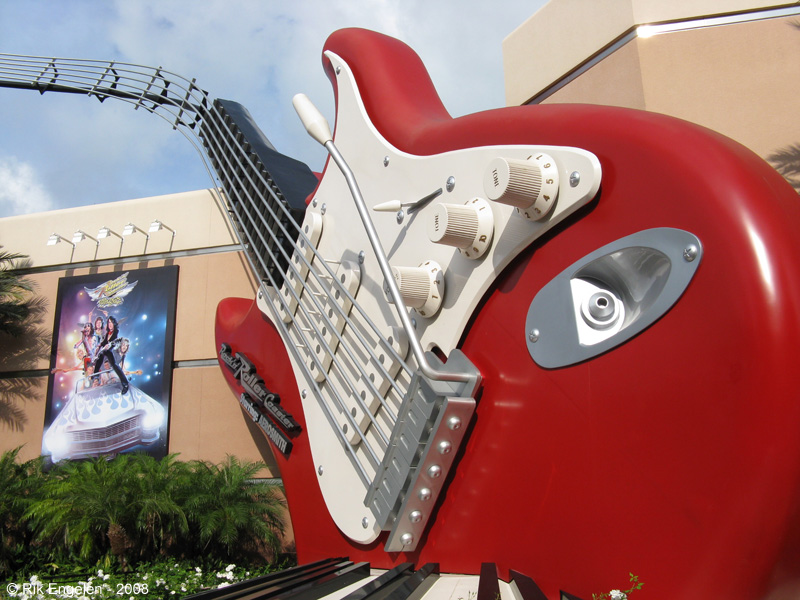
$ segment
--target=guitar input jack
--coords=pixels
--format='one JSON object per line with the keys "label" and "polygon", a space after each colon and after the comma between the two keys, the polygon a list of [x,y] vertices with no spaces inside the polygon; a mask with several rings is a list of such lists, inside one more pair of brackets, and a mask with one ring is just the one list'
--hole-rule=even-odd
{"label": "guitar input jack", "polygon": [[609,292],[605,291],[601,291],[593,294],[584,301],[581,306],[581,314],[585,322],[594,329],[599,330],[604,330],[614,326],[618,322],[621,313],[620,306],[621,301],[616,296]]}

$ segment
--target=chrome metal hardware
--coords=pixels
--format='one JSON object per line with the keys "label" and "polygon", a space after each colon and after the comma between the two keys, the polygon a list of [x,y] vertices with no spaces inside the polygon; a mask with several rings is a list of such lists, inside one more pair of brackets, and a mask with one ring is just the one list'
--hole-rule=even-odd
{"label": "chrome metal hardware", "polygon": [[[471,396],[475,390],[471,390],[468,397],[449,396],[447,386],[416,375],[403,401],[387,450],[365,499],[365,504],[370,507],[382,529],[391,528],[385,548],[388,552],[413,550],[427,524],[466,431],[464,424],[468,423],[475,411],[475,401]],[[460,351],[454,350],[445,364],[438,363],[441,370],[454,369],[472,372],[478,376],[472,365]],[[432,362],[439,362],[431,353],[428,357]]]}
{"label": "chrome metal hardware", "polygon": [[[657,228],[639,232],[613,242],[589,254],[566,269],[539,291],[529,307],[524,331],[529,352],[536,363],[545,368],[558,368],[593,358],[627,341],[662,317],[679,299],[693,277],[702,259],[702,245],[697,237],[686,231],[668,228]],[[689,248],[691,260],[685,257]]]}

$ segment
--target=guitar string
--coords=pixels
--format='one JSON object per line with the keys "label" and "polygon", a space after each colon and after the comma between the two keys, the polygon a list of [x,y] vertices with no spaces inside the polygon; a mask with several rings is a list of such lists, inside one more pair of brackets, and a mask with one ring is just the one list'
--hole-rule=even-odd
{"label": "guitar string", "polygon": [[[207,105],[207,98],[206,93],[191,82],[188,89],[164,77],[164,74],[175,75],[160,68],[156,70],[154,74],[150,76],[147,89],[143,90],[132,86],[126,86],[124,82],[126,80],[119,74],[129,72],[142,75],[142,72],[121,68],[128,63],[100,63],[106,66],[104,73],[101,77],[101,81],[111,68],[115,75],[115,95],[109,95],[105,90],[106,88],[98,88],[96,84],[91,86],[91,91],[87,91],[86,87],[76,86],[71,90],[101,97],[104,96],[130,102],[135,98],[135,107],[142,106],[148,111],[153,112],[159,108],[165,108],[165,110],[176,117],[173,127],[176,128],[182,124],[193,130],[196,124],[200,119],[200,112],[204,111],[209,113],[210,116],[215,116],[219,121],[223,120],[213,106],[209,109]],[[200,97],[200,102],[204,107],[200,110],[199,106],[193,105],[189,105],[185,99],[178,101],[169,98],[169,91],[168,89],[171,84],[186,92],[186,98],[190,97],[194,98],[198,97],[191,90],[202,91],[204,95]],[[153,82],[156,78],[167,84],[161,88],[161,94],[149,94],[150,102],[154,102],[153,97],[157,97],[161,103],[153,106],[145,106],[141,104],[142,100],[146,95]],[[170,104],[174,106],[180,106],[182,110],[185,108],[198,112],[198,116],[194,120],[194,122],[188,124],[181,120],[181,112],[177,116],[166,108]],[[388,344],[388,340],[383,336],[375,325],[361,307],[344,287],[340,287],[340,290],[349,300],[363,315],[367,320],[374,331],[381,338],[384,343]],[[73,72],[87,72],[84,70],[79,70],[72,68],[68,69],[61,65],[57,65],[61,69],[56,71],[59,82],[65,80],[70,83],[82,84],[88,86],[90,80],[84,76],[81,80],[80,75],[78,81],[74,81],[66,77],[64,73]],[[39,73],[37,80],[42,78],[42,74],[47,72],[50,67],[56,69],[54,60],[75,61],[77,59],[43,59],[49,61],[42,70],[42,63],[39,63],[39,71],[35,71],[28,69],[29,76],[35,73]],[[303,237],[304,241],[308,242],[317,257],[319,256],[316,250],[300,229],[292,220],[292,224],[298,229],[298,234]],[[256,172],[264,189],[270,191],[271,195],[274,195],[268,182],[264,181],[260,173]],[[389,343],[386,349],[390,353],[394,355],[394,359],[403,362],[403,358],[398,354],[394,350]],[[124,93],[117,88],[122,87],[128,87],[140,91],[140,94]],[[288,212],[282,204],[279,199],[275,198],[276,202],[279,202],[282,209],[286,216],[290,216]],[[45,87],[51,86],[56,77],[53,76],[50,83],[46,84]],[[130,81],[137,81],[142,84],[146,82],[133,78],[129,78]],[[198,148],[198,151],[204,163],[206,162],[202,152]],[[235,147],[242,153],[246,154],[240,145]],[[413,371],[407,365],[403,365],[410,374]],[[334,278],[333,272],[328,268],[329,277]],[[281,227],[283,234],[289,235],[285,228]],[[195,132],[192,130],[192,136],[199,141]],[[31,84],[30,79],[26,80],[19,80]],[[67,87],[60,83],[59,88]],[[262,267],[266,270],[267,266],[262,263]],[[165,99],[170,100],[165,106]],[[270,211],[272,216],[277,219],[272,211]],[[14,55],[4,55],[0,54],[0,57]],[[403,393],[398,387],[397,392]],[[229,132],[226,128],[223,132],[227,133]],[[367,342],[362,339],[362,343],[367,344]],[[241,162],[236,166],[242,166]],[[197,145],[192,142],[196,149]],[[0,64],[4,64],[1,59]],[[373,353],[372,358],[376,358]],[[186,137],[185,132],[181,131]],[[252,179],[249,183],[253,184]],[[266,205],[267,209],[270,206]],[[160,117],[164,118],[162,114]],[[258,271],[258,269],[253,270]]]}
{"label": "guitar string", "polygon": [[[126,73],[131,72],[139,75],[143,75],[141,72],[123,68],[124,63],[101,63],[105,68],[104,72],[88,92],[80,85],[88,85],[87,78],[79,74],[87,72],[81,69],[67,68],[63,65],[55,65],[55,59],[50,59],[46,65],[39,64],[40,69],[34,85],[38,88],[42,87],[40,81],[41,79],[50,80],[44,84],[44,90],[39,89],[41,93],[57,88],[61,90],[66,87],[64,83],[76,84],[75,91],[97,96],[100,100],[110,97],[129,102],[134,104],[137,109],[140,105],[147,110],[156,114],[156,109],[162,108],[166,112],[176,117],[173,123],[173,129],[178,129],[182,124],[192,130],[193,137],[197,140],[197,135],[194,129],[195,125],[200,121],[201,114],[197,109],[198,107],[190,105],[187,102],[189,97],[196,98],[192,90],[202,91],[191,82],[187,88],[166,79],[163,75],[171,73],[159,68],[151,75],[147,84],[147,88],[136,87],[125,84],[125,77],[119,73]],[[380,340],[384,347],[389,353],[394,355],[395,360],[399,360],[402,367],[410,374],[411,370],[385,338],[380,332],[368,316],[364,314],[360,304],[353,299],[347,290],[342,287],[341,292],[347,297],[354,307],[366,317],[366,320]],[[403,392],[398,386],[393,377],[391,377],[372,351],[369,344],[365,340],[358,327],[354,327],[354,323],[348,315],[342,313],[346,324],[350,324],[352,330],[356,333],[368,354],[377,362],[375,363],[394,388],[395,392],[402,396]],[[371,388],[372,393],[377,396],[382,406],[389,414],[391,423],[396,422],[396,417],[391,410],[386,404],[383,397],[378,391],[366,375],[363,369],[360,369],[365,383]],[[207,126],[212,125],[217,127],[217,122],[224,121],[215,108],[209,109],[206,104],[207,98],[204,91],[204,95],[200,97],[201,105],[206,105],[205,111],[217,119],[204,120]],[[187,93],[185,99],[178,101],[168,97],[170,92],[168,89],[171,84]],[[281,202],[275,195],[268,182],[264,181],[260,172],[256,171],[256,176],[260,179],[263,186],[273,197],[279,204],[284,213],[288,216],[288,212]],[[98,87],[98,84],[105,82],[110,70],[113,74],[114,83],[113,84],[114,94],[108,94],[107,89]],[[305,262],[307,267],[325,290],[322,277],[316,269],[307,263],[304,256],[300,252],[300,258]],[[303,309],[304,315],[309,324],[313,324],[313,320],[310,316],[306,307],[306,303],[299,298],[295,297],[295,301],[299,304],[297,305]],[[325,261],[320,256],[309,240],[308,243],[316,258],[322,261],[331,276],[331,281],[337,280]],[[193,123],[188,123],[181,119],[185,109],[197,112]],[[302,339],[310,353],[310,345],[307,338],[298,327],[294,327],[295,333]],[[371,412],[362,402],[362,410],[371,417],[371,422],[374,426],[376,430],[383,432],[377,424],[372,416]],[[148,94],[153,85],[157,81],[165,83],[163,87],[156,86],[156,90],[160,90],[161,94]],[[279,242],[278,238],[269,226],[265,223],[262,215],[262,224],[269,233],[272,239]],[[348,379],[348,385],[353,393],[354,398],[360,399],[360,395],[355,388],[352,381]],[[346,374],[347,367],[342,366],[337,360],[333,360],[335,366],[341,373]],[[287,255],[281,244],[277,246],[289,261],[289,265],[293,268],[291,257]],[[257,257],[265,273],[269,274],[269,269],[264,263],[262,257]],[[276,216],[267,203],[264,204],[279,225],[282,222]],[[168,105],[177,106],[181,109],[177,115],[167,108]],[[300,227],[292,220],[294,227],[298,229],[298,233],[303,239],[307,239]],[[256,226],[256,231],[264,244],[264,248],[268,250],[268,245]],[[133,89],[141,93],[135,94],[119,89],[120,87]],[[348,344],[339,336],[339,343],[344,348],[349,348]],[[226,143],[228,143],[228,136],[232,136],[231,132],[227,129],[224,130]],[[334,353],[326,343],[326,351],[331,353],[333,358],[336,359],[335,352]],[[248,256],[248,260],[256,272],[260,271]],[[270,278],[273,288],[277,289],[274,278],[270,274]],[[314,327],[318,337],[324,342],[324,336],[320,336],[321,332]],[[148,106],[143,103],[147,97],[154,106]],[[256,245],[250,235],[246,232],[248,236],[248,240],[252,246]],[[314,311],[325,319],[324,310]],[[196,144],[190,139],[189,141],[194,145],[201,157],[203,157]],[[240,146],[236,148],[239,153],[246,153]],[[27,69],[27,75],[34,75],[34,71]],[[71,80],[65,73],[69,73],[77,80]],[[128,78],[133,81],[137,81],[144,85],[145,81]],[[255,205],[252,198],[248,196],[248,200],[250,204]],[[285,235],[289,234],[283,227],[280,227]],[[269,252],[271,259],[275,260],[275,255]],[[348,440],[341,440],[344,444],[349,446]],[[4,73],[8,74],[8,70],[0,70],[0,73]],[[255,225],[248,213],[248,217],[251,222],[251,225]],[[242,225],[244,223],[239,215],[237,215]],[[351,354],[351,359],[354,359],[355,364],[359,364]],[[330,387],[335,390],[335,387],[328,381]],[[336,307],[341,313],[341,309],[337,303]],[[284,332],[288,334],[287,328],[283,327]],[[313,374],[308,374],[313,381]],[[32,83],[28,80],[22,79],[27,83]],[[181,133],[188,138],[182,129]],[[291,336],[286,335],[287,339],[291,339]],[[242,166],[240,160],[237,166]],[[356,427],[356,430],[360,432],[360,428]],[[309,296],[313,301],[315,297]],[[281,315],[276,315],[279,320]],[[333,325],[329,320],[328,325]],[[92,66],[80,64],[80,66]],[[331,330],[336,331],[335,326]],[[165,118],[160,113],[160,117]],[[243,171],[247,174],[247,169]],[[315,303],[319,309],[319,304]],[[337,429],[339,425],[334,425]],[[254,185],[251,179],[250,183]],[[300,273],[294,270],[298,275]],[[49,69],[53,69],[52,73]]]}
{"label": "guitar string", "polygon": [[[335,325],[327,315],[323,307],[317,299],[313,291],[304,293],[303,288],[298,292],[291,283],[287,282],[283,288],[284,294],[278,293],[279,297],[290,291],[297,306],[302,312],[307,325],[312,327],[318,342],[325,346],[327,352],[332,358],[333,362],[345,376],[350,389],[358,396],[357,386],[347,375],[345,367],[338,363],[338,358],[334,349],[330,348],[325,338],[325,333],[318,328],[315,322],[315,315],[323,319],[326,327],[330,328],[342,347],[358,368],[364,381],[369,381],[368,376],[357,357],[353,353],[349,343],[342,338]],[[266,202],[263,210],[259,210],[255,200],[247,191],[247,187],[242,185],[241,177],[245,176],[249,178],[248,171],[236,170],[235,176],[239,185],[232,188],[238,190],[245,190],[239,194],[246,198],[248,204],[238,203],[231,204],[237,211],[237,218],[243,223],[239,210],[243,211],[251,225],[262,242],[265,250],[269,253],[274,262],[276,256],[269,250],[269,246],[263,236],[264,232],[268,233],[274,241],[276,239],[274,231],[265,221],[264,210],[274,216],[273,208]],[[296,248],[296,252],[287,264],[289,278],[296,278],[299,285],[304,276],[294,265],[296,257],[302,260],[309,272],[313,272],[321,288],[325,289],[323,278],[314,267],[313,262],[309,263],[305,258],[300,250]],[[313,344],[306,336],[302,335],[303,327],[297,326],[295,333],[302,336],[304,344],[313,358],[310,348]],[[353,324],[341,306],[337,304],[337,308],[347,323]],[[286,312],[293,312],[291,307],[285,302],[285,298],[281,298],[281,304]],[[288,259],[289,255],[281,245],[277,245],[277,249]],[[379,429],[385,445],[388,441],[388,436]],[[320,362],[315,360],[311,364],[322,371]],[[230,162],[227,154],[223,153],[220,159]],[[258,227],[255,222],[256,218],[261,220],[262,227]],[[228,150],[243,152],[241,148],[235,147]],[[230,145],[230,135],[225,138],[225,144]],[[313,245],[309,242],[306,247],[312,251]],[[323,261],[322,257],[317,254],[316,261]],[[313,309],[308,304],[309,298],[314,305]],[[252,238],[247,229],[245,232],[252,242]],[[372,385],[372,391],[377,394],[378,390]],[[361,409],[370,414],[363,404]],[[273,288],[277,287],[272,277]],[[248,205],[253,208],[256,210],[248,210]],[[364,340],[365,347],[368,347],[368,342]],[[373,359],[379,360],[372,352]],[[373,425],[378,427],[373,418]],[[283,228],[284,232],[288,235],[287,231]],[[306,282],[301,285],[307,286]]]}

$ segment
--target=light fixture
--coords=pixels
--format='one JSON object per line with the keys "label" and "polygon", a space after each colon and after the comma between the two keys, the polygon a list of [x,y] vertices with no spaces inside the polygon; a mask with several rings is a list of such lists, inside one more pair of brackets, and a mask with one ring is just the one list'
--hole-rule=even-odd
{"label": "light fixture", "polygon": [[71,253],[69,261],[71,263],[74,257],[76,246],[73,242],[56,233],[52,233],[49,237],[46,243],[49,246],[53,246],[63,241],[71,246]]}
{"label": "light fixture", "polygon": [[55,245],[63,241],[70,244],[74,250],[75,245],[74,243],[56,233],[52,233],[49,237],[46,244],[49,246]]}
{"label": "light fixture", "polygon": [[150,224],[149,231],[151,233],[157,232],[163,229],[170,231],[172,235],[170,243],[169,251],[172,251],[174,242],[175,234],[176,234],[175,230],[166,225],[162,222],[157,219]]}
{"label": "light fixture", "polygon": [[104,239],[112,235],[123,239],[121,236],[109,228],[104,226],[99,229],[97,236],[98,239]]}
{"label": "light fixture", "polygon": [[132,223],[129,222],[128,224],[124,226],[122,233],[123,236],[128,236],[132,234],[137,231],[145,235],[148,240],[149,238],[149,234],[143,230]]}
{"label": "light fixture", "polygon": [[150,225],[149,232],[152,233],[159,231],[162,229],[166,229],[172,233],[174,237],[175,231],[171,228],[159,220],[154,220]]}
{"label": "light fixture", "polygon": [[[123,227],[122,234],[124,236],[129,236],[133,234],[137,231],[145,235],[145,240],[144,247],[142,253],[146,255],[150,235],[146,232],[134,224],[130,222]],[[120,250],[121,253],[121,247]]]}
{"label": "light fixture", "polygon": [[87,234],[81,230],[77,230],[73,235],[72,242],[73,244],[77,244],[86,239],[90,239],[96,242],[97,245],[99,245],[99,240]]}
{"label": "light fixture", "polygon": [[[98,231],[97,236],[98,240],[107,238],[113,235],[120,239],[119,257],[122,253],[122,249],[124,242],[124,238],[120,235],[106,226],[102,226]],[[99,246],[99,240],[98,243]]]}

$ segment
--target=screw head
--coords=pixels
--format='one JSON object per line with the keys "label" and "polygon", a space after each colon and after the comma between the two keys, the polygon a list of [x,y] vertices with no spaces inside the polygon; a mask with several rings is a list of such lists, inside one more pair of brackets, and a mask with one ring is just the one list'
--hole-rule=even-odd
{"label": "screw head", "polygon": [[533,343],[537,342],[540,336],[540,331],[535,328],[530,331],[528,336],[531,343]]}
{"label": "screw head", "polygon": [[365,253],[363,250],[359,252],[358,256],[358,260],[359,264],[363,264],[365,260]]}
{"label": "screw head", "polygon": [[401,208],[396,214],[396,220],[399,225],[403,222],[405,214],[403,210]]}
{"label": "screw head", "polygon": [[318,475],[322,476],[323,474],[323,466],[321,465],[319,465],[317,470],[318,474]]}
{"label": "screw head", "polygon": [[443,455],[449,454],[452,450],[452,446],[451,442],[444,440],[439,443],[437,447],[439,453]]}
{"label": "screw head", "polygon": [[461,419],[457,416],[451,416],[447,421],[447,425],[450,430],[455,431],[461,428],[462,424]]}
{"label": "screw head", "polygon": [[572,188],[576,187],[579,185],[581,177],[579,172],[575,171],[574,171],[570,174],[569,179],[569,183]]}
{"label": "screw head", "polygon": [[440,477],[442,473],[442,468],[438,465],[431,465],[428,469],[428,475],[432,478],[436,478]]}
{"label": "screw head", "polygon": [[411,545],[412,544],[414,540],[413,536],[409,533],[404,533],[400,538],[401,543],[405,546]]}
{"label": "screw head", "polygon": [[422,519],[422,514],[419,510],[415,510],[410,513],[408,517],[410,522],[415,523],[419,523]]}
{"label": "screw head", "polygon": [[327,206],[326,203],[323,203],[320,211],[323,216],[325,214],[327,210]]}
{"label": "screw head", "polygon": [[452,192],[455,186],[455,177],[453,176],[449,176],[446,181],[446,189],[448,192]]}
{"label": "screw head", "polygon": [[336,73],[337,75],[341,73],[341,66],[337,66],[336,69]]}
{"label": "screw head", "polygon": [[383,158],[383,163],[384,167],[387,167],[389,165],[390,161],[390,160],[388,155]]}
{"label": "screw head", "polygon": [[418,491],[418,498],[422,501],[426,501],[430,499],[432,495],[432,493],[430,489],[426,487],[423,488]]}
{"label": "screw head", "polygon": [[697,257],[699,251],[696,245],[691,244],[685,248],[683,252],[683,257],[686,262],[690,262],[694,261]]}
{"label": "screw head", "polygon": [[364,517],[361,522],[363,528],[366,529],[367,529],[369,525],[369,521],[367,517]]}

